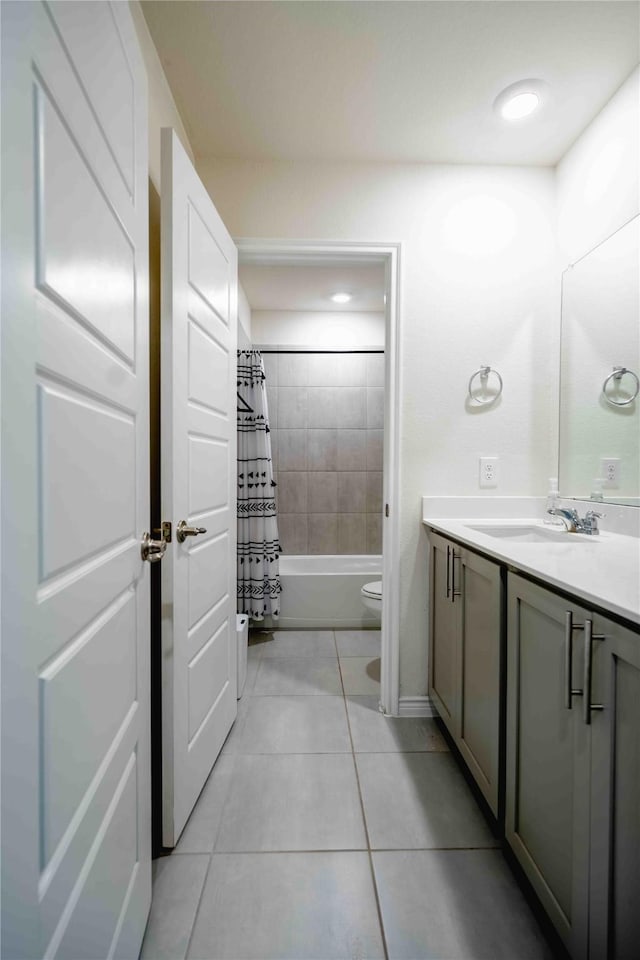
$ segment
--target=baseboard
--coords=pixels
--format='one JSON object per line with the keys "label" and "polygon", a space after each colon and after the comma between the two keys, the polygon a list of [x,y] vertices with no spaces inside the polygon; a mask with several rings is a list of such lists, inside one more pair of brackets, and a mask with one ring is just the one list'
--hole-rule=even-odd
{"label": "baseboard", "polygon": [[438,715],[436,710],[432,702],[428,696],[401,696],[399,699],[398,715],[401,717],[433,717]]}

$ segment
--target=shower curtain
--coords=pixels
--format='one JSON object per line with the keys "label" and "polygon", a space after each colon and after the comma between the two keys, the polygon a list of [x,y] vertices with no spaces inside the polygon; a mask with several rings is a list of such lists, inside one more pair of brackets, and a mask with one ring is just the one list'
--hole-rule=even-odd
{"label": "shower curtain", "polygon": [[238,530],[237,549],[237,610],[260,622],[265,616],[278,617],[281,586],[279,578],[279,563],[280,547],[278,535],[274,482],[268,419],[264,366],[260,352],[256,350],[239,350],[238,355],[237,382],[238,480],[237,505]]}

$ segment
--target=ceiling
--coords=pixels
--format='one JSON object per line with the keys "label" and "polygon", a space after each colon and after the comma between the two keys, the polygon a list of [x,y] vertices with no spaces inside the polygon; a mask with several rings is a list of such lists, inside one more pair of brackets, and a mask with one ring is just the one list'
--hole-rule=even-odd
{"label": "ceiling", "polygon": [[[148,0],[141,5],[196,157],[305,160],[555,165],[640,60],[639,3],[590,0],[493,0],[416,0],[269,2],[211,2],[207,0]],[[549,84],[550,98],[537,116],[508,125],[492,111],[493,101],[503,88],[523,78],[538,78]]]}
{"label": "ceiling", "polygon": [[[343,263],[319,266],[307,265],[262,265],[251,263],[239,264],[239,278],[252,310],[287,311],[314,311],[342,313],[349,312],[382,312],[384,308],[385,274],[383,265],[368,265]],[[334,304],[329,297],[338,291],[352,294],[352,300],[346,304]]]}

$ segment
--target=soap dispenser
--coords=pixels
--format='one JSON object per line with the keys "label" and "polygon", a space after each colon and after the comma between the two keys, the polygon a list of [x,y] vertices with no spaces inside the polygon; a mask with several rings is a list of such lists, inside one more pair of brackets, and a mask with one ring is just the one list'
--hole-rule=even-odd
{"label": "soap dispenser", "polygon": [[560,502],[557,478],[550,478],[548,482],[548,491],[543,522],[548,525],[565,527],[563,520],[548,511],[557,509],[560,505]]}

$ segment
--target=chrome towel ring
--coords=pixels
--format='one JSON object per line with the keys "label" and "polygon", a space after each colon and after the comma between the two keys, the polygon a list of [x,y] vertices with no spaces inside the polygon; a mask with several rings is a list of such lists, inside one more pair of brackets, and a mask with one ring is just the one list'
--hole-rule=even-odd
{"label": "chrome towel ring", "polygon": [[[640,381],[637,374],[631,370],[623,366],[613,366],[613,372],[606,377],[602,386],[602,393],[608,403],[615,406],[626,406],[632,403],[637,397],[640,390]],[[613,380],[619,383],[624,375],[628,375],[635,380],[635,389],[632,396],[624,400],[618,400],[614,399],[606,392],[606,388],[609,382]]]}
{"label": "chrome towel ring", "polygon": [[[498,371],[487,365],[481,365],[479,369],[473,373],[469,380],[468,389],[468,394],[472,403],[482,405],[486,405],[494,403],[502,393],[503,387],[503,381]],[[481,388],[486,389],[489,377],[493,372],[498,382],[498,390],[494,395],[482,399],[473,394],[473,382],[477,376],[480,378]]]}

